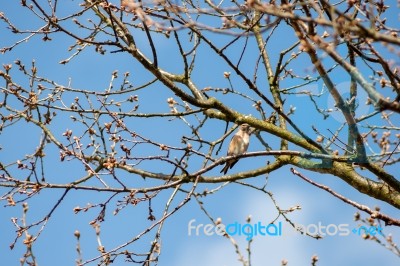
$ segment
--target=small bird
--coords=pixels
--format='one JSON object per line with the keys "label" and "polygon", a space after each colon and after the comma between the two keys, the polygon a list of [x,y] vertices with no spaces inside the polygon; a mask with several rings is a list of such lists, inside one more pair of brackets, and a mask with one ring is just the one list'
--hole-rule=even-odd
{"label": "small bird", "polygon": [[[238,155],[242,154],[246,152],[249,145],[250,136],[251,132],[250,131],[250,127],[248,124],[244,123],[244,124],[240,125],[240,127],[236,134],[233,136],[230,142],[227,153],[227,156]],[[232,159],[227,161],[224,167],[220,172],[226,174],[228,170],[229,169],[230,169],[237,163],[238,159]]]}

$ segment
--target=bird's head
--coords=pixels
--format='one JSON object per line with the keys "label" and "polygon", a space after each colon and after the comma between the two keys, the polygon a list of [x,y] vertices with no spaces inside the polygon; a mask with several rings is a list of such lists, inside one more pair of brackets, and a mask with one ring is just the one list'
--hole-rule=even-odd
{"label": "bird's head", "polygon": [[240,125],[240,130],[243,132],[249,132],[250,130],[250,126],[246,123]]}

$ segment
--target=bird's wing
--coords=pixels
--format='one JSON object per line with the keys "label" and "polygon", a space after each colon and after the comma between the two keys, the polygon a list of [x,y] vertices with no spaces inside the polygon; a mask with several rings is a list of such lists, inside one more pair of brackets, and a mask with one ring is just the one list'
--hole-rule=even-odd
{"label": "bird's wing", "polygon": [[240,154],[240,151],[242,144],[243,141],[241,136],[237,135],[234,135],[231,140],[230,145],[229,144],[227,155],[229,156],[233,155],[237,155]]}

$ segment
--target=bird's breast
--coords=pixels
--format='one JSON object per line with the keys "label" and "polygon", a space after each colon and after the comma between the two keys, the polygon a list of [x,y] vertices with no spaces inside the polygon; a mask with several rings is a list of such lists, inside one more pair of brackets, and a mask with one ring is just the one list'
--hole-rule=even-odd
{"label": "bird's breast", "polygon": [[249,136],[248,135],[243,137],[242,136],[243,142],[243,143],[245,146],[249,145]]}

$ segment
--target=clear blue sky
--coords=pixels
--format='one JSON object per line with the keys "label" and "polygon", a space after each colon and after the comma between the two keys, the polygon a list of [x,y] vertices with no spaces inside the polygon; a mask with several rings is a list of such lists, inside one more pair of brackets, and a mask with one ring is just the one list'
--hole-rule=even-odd
{"label": "clear blue sky", "polygon": [[[141,66],[128,56],[118,53],[110,55],[109,50],[105,56],[97,55],[91,47],[68,65],[57,64],[71,55],[66,49],[74,42],[61,34],[55,34],[50,42],[43,42],[38,36],[0,56],[0,64],[8,64],[19,58],[29,69],[31,60],[35,60],[40,76],[46,76],[66,86],[71,78],[71,86],[75,88],[102,91],[108,86],[112,71],[119,70],[119,82],[125,71],[131,72],[130,81],[136,86],[153,78]],[[311,258],[315,253],[319,258],[319,265],[371,265],[371,263],[383,265],[398,265],[399,258],[383,247],[371,241],[366,241],[352,233],[348,236],[330,236],[317,240],[297,234],[290,234],[291,228],[284,220],[279,219],[283,224],[282,237],[256,236],[252,243],[252,265],[280,265],[281,260],[286,259],[290,265],[310,265]],[[88,223],[98,215],[98,209],[74,215],[73,207],[101,203],[112,194],[85,191],[68,194],[54,214],[33,249],[40,265],[73,265],[77,258],[74,230],[81,231],[81,248],[84,261],[98,255],[95,232]],[[217,236],[188,236],[188,222],[194,218],[197,224],[210,222],[200,209],[195,200],[191,201],[166,221],[162,233],[162,252],[159,265],[240,265],[232,244],[225,238]],[[273,193],[278,205],[284,209],[299,205],[303,208],[288,215],[296,224],[349,224],[349,229],[357,228],[359,224],[353,220],[354,208],[292,175],[288,168],[283,168],[269,175],[267,190]],[[244,224],[248,215],[252,215],[252,221],[267,224],[276,217],[277,212],[270,199],[261,192],[236,184],[230,184],[218,192],[203,199],[204,205],[213,217],[221,217],[223,222],[227,224],[236,222]],[[101,224],[101,238],[106,249],[111,249],[135,236],[152,224],[147,219],[147,204],[126,207],[118,215],[112,216],[118,200],[123,198],[121,194],[112,200],[107,210],[106,220]],[[24,121],[0,132],[0,162],[7,164],[32,152],[39,144],[40,131]],[[190,133],[181,121],[168,122],[160,119],[134,119],[125,119],[131,129],[158,142],[180,146],[181,135]],[[0,249],[2,265],[16,265],[25,248],[20,239],[13,250],[8,249],[15,236],[15,229],[9,217],[22,217],[22,206],[4,207],[3,201],[0,213]],[[225,87],[229,85],[223,75],[224,70],[234,73],[208,50],[201,48],[198,53],[197,64],[193,79],[200,88],[207,86]],[[75,162],[59,163],[59,150],[49,146],[46,150],[46,177],[48,181],[63,183],[80,178],[85,174],[83,166]],[[328,186],[351,199],[371,207],[379,205],[383,213],[399,218],[399,210],[361,194],[336,177],[303,171],[309,177]],[[322,120],[321,116],[313,114],[308,98],[299,96],[288,100],[287,105],[293,104],[300,110],[293,117],[304,131],[314,137],[311,125],[324,122],[323,131],[327,128],[336,129],[341,122],[340,117]],[[140,100],[139,112],[169,112],[166,98],[174,96],[160,84],[155,84],[150,89],[137,92]],[[29,201],[28,222],[35,222],[49,212],[55,202],[62,194],[64,190],[43,190]],[[16,3],[8,1],[0,10],[18,26],[27,29],[35,29],[40,24]],[[172,72],[181,70],[181,62],[170,49],[172,39],[155,38],[161,66]],[[69,115],[59,115],[50,127],[61,140],[62,134],[68,127],[78,134],[83,129],[71,122]],[[201,132],[206,139],[214,140],[223,135],[225,124],[219,121],[212,121]],[[244,113],[256,115],[254,108],[237,97],[226,97],[224,101],[233,108]],[[166,201],[173,190],[162,191],[152,203],[156,219],[160,218]],[[242,171],[262,166],[266,158],[242,159],[233,170]],[[155,185],[160,183],[149,180],[144,181],[139,177],[121,173],[120,177],[135,187]],[[9,45],[22,37],[11,34],[5,27],[5,23],[0,23],[1,47]],[[146,252],[154,236],[153,232],[129,248],[138,253]],[[392,234],[395,242],[399,243],[400,229],[384,226],[383,233]],[[349,78],[339,74],[334,76],[334,81],[345,89]],[[251,41],[245,57],[249,60],[257,54],[255,44]],[[258,151],[264,149],[254,136],[248,151]],[[264,175],[244,181],[260,186],[267,179]],[[189,171],[199,170],[201,159],[189,161]],[[244,236],[235,237],[244,255],[247,243]],[[275,149],[279,149],[279,140],[264,134],[270,145]],[[154,166],[153,162],[145,162],[140,166],[146,169],[157,167],[161,173],[167,166]],[[198,191],[216,189],[220,184],[199,185]],[[72,0],[62,12],[66,15],[78,2]],[[271,42],[271,49],[281,50],[280,39]],[[330,107],[330,101],[326,95],[321,98],[321,106]],[[148,52],[146,40],[138,38],[138,45]],[[280,38],[294,38],[293,32],[276,34]],[[22,75],[15,74],[19,82],[27,86],[28,82]],[[244,73],[252,73],[254,66],[242,65]],[[236,89],[241,90],[242,83],[232,74]],[[73,101],[74,95],[69,94],[65,99],[67,105]],[[175,200],[173,207],[186,196],[181,193]],[[308,59],[298,63],[305,66],[310,63]],[[232,49],[227,52],[235,56],[238,50]],[[226,142],[219,156],[225,155]],[[209,173],[218,176],[219,168]],[[315,91],[321,91],[323,86],[319,83]],[[389,16],[397,17],[396,8]],[[115,265],[123,265],[121,257]],[[139,151],[141,155],[153,151]],[[1,195],[8,189],[0,188]],[[367,113],[371,111],[364,109],[360,111]],[[291,86],[290,82],[281,86]]]}

